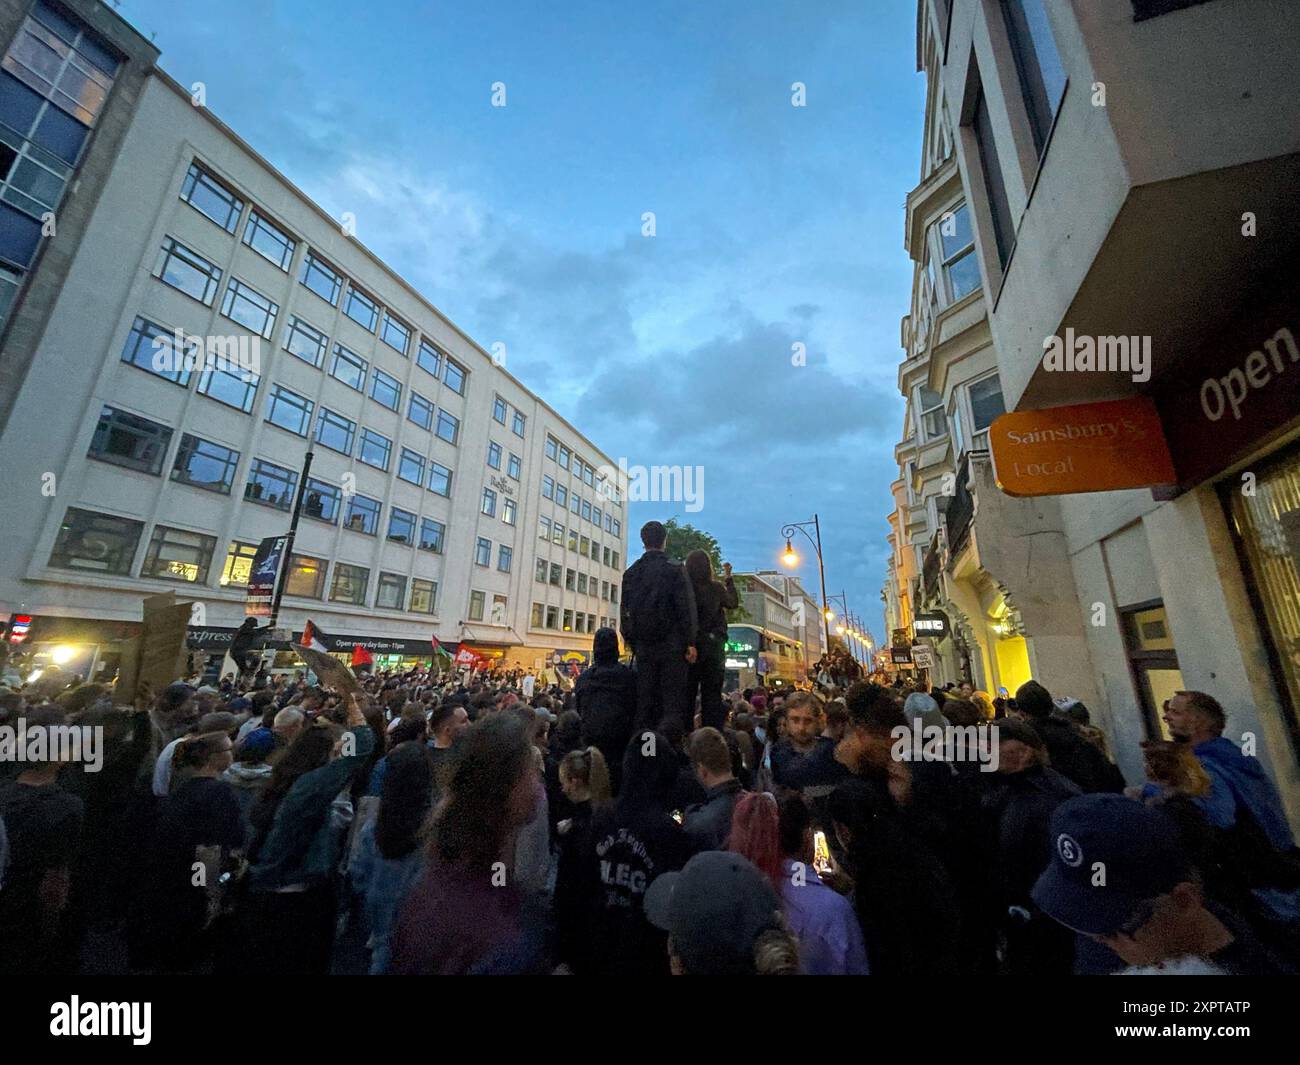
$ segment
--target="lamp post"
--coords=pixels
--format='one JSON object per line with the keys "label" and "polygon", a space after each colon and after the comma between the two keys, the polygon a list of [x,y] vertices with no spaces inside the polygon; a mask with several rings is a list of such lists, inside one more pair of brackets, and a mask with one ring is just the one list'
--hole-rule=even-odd
{"label": "lamp post", "polygon": [[[844,636],[846,647],[856,660],[859,656],[853,641],[856,636],[854,621],[854,617],[848,609],[846,593],[842,592],[828,597],[828,603],[835,603],[843,609],[841,616],[846,624],[837,628],[837,634]],[[828,623],[833,620],[833,616],[827,618]],[[827,614],[831,613],[828,609]]]}
{"label": "lamp post", "polygon": [[[826,648],[830,649],[830,620],[828,616],[829,610],[826,593],[824,567],[818,515],[814,514],[813,520],[786,524],[781,528],[781,535],[787,539],[782,559],[787,567],[792,568],[798,565],[799,557],[792,544],[791,539],[796,529],[802,533],[814,547],[818,562],[822,604],[822,613]],[[814,528],[812,535],[806,530],[809,524]]]}

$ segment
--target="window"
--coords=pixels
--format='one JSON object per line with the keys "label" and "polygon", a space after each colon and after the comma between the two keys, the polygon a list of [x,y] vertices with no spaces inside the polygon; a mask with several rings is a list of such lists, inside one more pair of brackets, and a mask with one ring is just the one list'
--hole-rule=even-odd
{"label": "window", "polygon": [[588,584],[588,576],[582,572],[577,575],[577,591],[581,594],[587,594]]}
{"label": "window", "polygon": [[599,531],[602,521],[602,515],[599,508],[593,506],[592,509],[591,519]]}
{"label": "window", "polygon": [[184,348],[176,346],[176,333],[143,318],[136,316],[121,355],[122,361],[186,388],[194,365],[186,357]]}
{"label": "window", "polygon": [[271,338],[279,308],[277,304],[237,278],[232,278],[227,287],[220,312],[226,317],[242,325],[266,339]]}
{"label": "window", "polygon": [[557,484],[555,488],[554,500],[557,505],[562,508],[566,506],[568,502],[568,492],[564,485]]}
{"label": "window", "polygon": [[539,519],[539,538],[546,541],[550,541],[551,529],[551,521],[547,518],[543,517]]}
{"label": "window", "polygon": [[978,448],[988,448],[987,435],[981,440],[979,434],[984,433],[996,418],[1005,412],[1003,397],[1000,387],[1000,377],[995,374],[971,384],[968,389],[974,430],[976,437],[973,445]]}
{"label": "window", "polygon": [[546,612],[546,619],[545,628],[554,630],[558,628],[558,621],[559,613],[557,607],[547,607]]}
{"label": "window", "polygon": [[609,586],[607,581],[603,580],[601,582],[601,587],[600,598],[607,600],[609,597]]}
{"label": "window", "polygon": [[383,325],[380,336],[383,341],[405,357],[408,352],[411,335],[411,328],[398,319],[392,316],[390,312],[385,311]]}
{"label": "window", "polygon": [[251,464],[244,494],[245,500],[287,511],[292,508],[298,480],[297,472],[256,457]]}
{"label": "window", "polygon": [[563,469],[568,470],[570,466],[570,452],[568,448],[560,445],[558,453],[558,463]]}
{"label": "window", "polygon": [[541,603],[533,603],[531,608],[530,623],[530,628],[541,628],[543,625],[545,608]]}
{"label": "window", "polygon": [[348,293],[343,308],[345,314],[368,331],[374,333],[378,322],[379,312],[377,303],[369,296],[350,284]]}
{"label": "window", "polygon": [[392,443],[388,438],[369,428],[363,428],[360,437],[360,444],[357,454],[358,460],[381,470],[387,471],[391,455]]}
{"label": "window", "polygon": [[337,521],[341,499],[341,492],[339,488],[314,478],[307,479],[302,511],[304,515],[332,524]]}
{"label": "window", "polygon": [[426,340],[421,340],[417,355],[417,365],[436,378],[440,376],[441,360],[440,354],[436,348]]}
{"label": "window", "polygon": [[234,232],[244,205],[242,200],[224,185],[192,162],[183,183],[180,198],[230,233]]}
{"label": "window", "polygon": [[562,567],[557,563],[550,563],[548,583],[553,586],[559,587],[561,583],[562,573]]}
{"label": "window", "polygon": [[548,564],[546,560],[542,558],[538,558],[535,562],[535,582],[544,584],[547,582]]}
{"label": "window", "polygon": [[448,387],[458,394],[464,395],[465,387],[466,371],[458,364],[448,357],[445,362],[445,368],[444,381]]}
{"label": "window", "polygon": [[239,369],[223,369],[215,368],[206,370],[200,375],[197,392],[245,413],[251,412],[261,378],[250,371]]}
{"label": "window", "polygon": [[222,277],[222,271],[212,262],[181,244],[171,237],[167,237],[162,244],[153,275],[166,284],[198,300],[206,306],[211,306]]}
{"label": "window", "polygon": [[555,481],[548,475],[543,475],[541,493],[544,499],[553,499],[555,488]]}
{"label": "window", "polygon": [[587,557],[591,552],[591,542],[588,537],[582,536],[580,539],[580,543],[579,552],[583,557]]}
{"label": "window", "polygon": [[581,508],[581,497],[577,493],[573,493],[570,502],[570,510],[575,515],[579,515]]}
{"label": "window", "polygon": [[68,507],[49,559],[49,567],[90,571],[106,574],[128,575],[144,527],[143,523],[74,507]]}
{"label": "window", "polygon": [[402,609],[406,594],[406,577],[391,573],[381,572],[379,576],[375,606],[379,608]]}
{"label": "window", "polygon": [[494,593],[491,611],[489,618],[489,623],[495,625],[505,625],[508,605],[508,601],[506,596]]}
{"label": "window", "polygon": [[592,508],[591,503],[587,500],[581,500],[581,515],[584,520],[591,521],[592,517]]}
{"label": "window", "polygon": [[412,513],[393,506],[390,510],[390,518],[387,535],[389,541],[406,545],[412,545],[415,537],[416,515]]}
{"label": "window", "polygon": [[309,429],[314,406],[313,402],[280,384],[275,383],[268,392],[265,420],[299,436],[305,437]]}
{"label": "window", "polygon": [[219,582],[220,586],[246,587],[249,581],[253,561],[259,545],[235,541],[231,541]]}
{"label": "window", "polygon": [[552,527],[552,543],[563,545],[564,540],[565,526],[558,522],[553,522]]}
{"label": "window", "polygon": [[445,535],[445,524],[430,518],[426,517],[422,519],[421,525],[419,549],[435,553],[442,553]]}
{"label": "window", "polygon": [[494,442],[490,442],[487,457],[487,463],[492,469],[501,470],[502,453],[502,449],[500,445]]}
{"label": "window", "polygon": [[400,407],[401,384],[394,378],[376,367],[373,372],[370,396],[376,401],[392,410],[397,411]]}
{"label": "window", "polygon": [[189,434],[183,434],[174,463],[171,479],[196,487],[224,494],[230,494],[239,457],[239,452]]}
{"label": "window", "polygon": [[563,611],[563,631],[573,631],[573,612],[570,608]]}
{"label": "window", "polygon": [[324,584],[327,562],[323,559],[293,553],[289,559],[289,573],[286,579],[285,591],[286,595],[320,600],[324,591]]}
{"label": "window", "polygon": [[586,485],[594,487],[594,466],[586,465],[583,471],[583,480]]}
{"label": "window", "polygon": [[574,570],[565,568],[565,579],[564,586],[567,591],[576,591],[576,574]]}
{"label": "window", "polygon": [[437,586],[436,582],[419,579],[412,579],[411,596],[409,609],[411,612],[431,615],[435,613],[436,606]]}
{"label": "window", "polygon": [[103,406],[88,452],[88,456],[109,463],[155,475],[159,474],[174,430],[164,425],[109,406]]}
{"label": "window", "polygon": [[365,606],[369,572],[368,568],[351,564],[335,563],[329,600]]}
{"label": "window", "polygon": [[475,561],[476,565],[487,567],[490,564],[491,554],[491,541],[483,537],[476,538]]}
{"label": "window", "polygon": [[620,568],[620,561],[619,554],[616,550],[611,553],[611,568],[618,569]]}
{"label": "window", "polygon": [[973,127],[981,161],[983,178],[992,216],[996,249],[1000,268],[1005,268],[1011,251],[1014,234],[1014,227],[991,123],[986,96],[981,88],[977,91],[973,119]]}
{"label": "window", "polygon": [[336,343],[330,374],[348,386],[359,391],[363,391],[368,365],[367,361],[341,344]]}
{"label": "window", "polygon": [[505,524],[512,526],[516,525],[517,511],[517,504],[514,500],[506,499],[503,504],[503,512],[502,519]]}
{"label": "window", "polygon": [[615,583],[610,583],[610,602],[614,603],[618,603],[618,585]]}
{"label": "window", "polygon": [[1021,87],[1036,147],[1042,153],[1065,91],[1067,78],[1051,27],[1044,0],[1003,0],[1002,4],[1012,49],[1015,54]]}
{"label": "window", "polygon": [[326,334],[295,315],[290,320],[285,332],[284,345],[285,349],[318,369],[322,365],[328,346],[328,338]]}
{"label": "window", "polygon": [[946,213],[937,224],[942,266],[947,288],[945,303],[959,300],[980,286],[980,276],[978,262],[974,252],[974,238],[971,224],[969,206],[963,202],[954,209]]}
{"label": "window", "polygon": [[923,428],[926,440],[932,440],[945,436],[947,428],[942,396],[923,386],[918,389],[917,395],[921,412],[920,421]]}
{"label": "window", "polygon": [[594,561],[600,561],[601,557],[601,546],[597,541],[593,540],[591,542],[590,558]]}
{"label": "window", "polygon": [[343,276],[312,250],[308,250],[304,258],[300,279],[302,284],[332,305],[336,307],[343,282]]}
{"label": "window", "polygon": [[518,411],[515,411],[512,422],[512,430],[514,434],[522,438],[525,434],[525,429],[526,419],[524,415]]}
{"label": "window", "polygon": [[454,445],[457,443],[459,430],[459,419],[439,407],[434,433],[440,438]]}
{"label": "window", "polygon": [[578,551],[580,541],[578,531],[575,527],[569,529],[568,538],[568,549],[571,551]]}
{"label": "window", "polygon": [[521,457],[511,452],[508,457],[507,466],[507,473],[509,477],[517,481],[521,478]]}
{"label": "window", "polygon": [[613,520],[613,534],[617,537],[621,537],[621,523],[617,520]]}
{"label": "window", "polygon": [[496,396],[494,399],[492,416],[495,421],[502,425],[505,425],[508,410],[506,402],[500,396]]}
{"label": "window", "polygon": [[282,270],[287,271],[293,256],[296,244],[294,240],[263,216],[254,208],[250,213],[243,235],[243,243],[274,264]]}
{"label": "window", "polygon": [[428,431],[431,427],[435,408],[431,402],[417,392],[411,391],[408,406],[408,419]]}
{"label": "window", "polygon": [[216,541],[212,536],[160,525],[155,527],[141,570],[141,577],[152,577],[206,585],[211,560]]}
{"label": "window", "polygon": [[398,477],[416,485],[424,485],[424,474],[425,460],[423,456],[407,448],[401,448],[399,462]]}
{"label": "window", "polygon": [[473,621],[480,621],[484,620],[485,603],[485,593],[481,591],[472,591],[471,594],[469,607],[468,620]]}
{"label": "window", "polygon": [[354,422],[326,408],[320,408],[317,420],[316,439],[321,445],[346,455],[351,455],[356,427]]}
{"label": "window", "polygon": [[452,483],[452,470],[436,462],[430,461],[429,489],[436,494],[449,497]]}
{"label": "window", "polygon": [[496,492],[488,488],[484,488],[481,503],[481,513],[489,517],[495,517],[496,512],[497,496]]}
{"label": "window", "polygon": [[607,566],[611,566],[611,553],[608,546],[601,546],[601,560],[603,565]]}
{"label": "window", "polygon": [[554,438],[548,435],[545,441],[545,452],[546,458],[553,460],[557,459],[557,443]]}
{"label": "window", "polygon": [[37,3],[15,37],[2,63],[5,69],[85,126],[92,125],[112,85],[119,63],[118,57],[91,32],[45,3]]}
{"label": "window", "polygon": [[498,552],[498,562],[497,567],[499,571],[506,573],[511,572],[512,560],[512,556],[513,552],[511,546],[500,545]]}

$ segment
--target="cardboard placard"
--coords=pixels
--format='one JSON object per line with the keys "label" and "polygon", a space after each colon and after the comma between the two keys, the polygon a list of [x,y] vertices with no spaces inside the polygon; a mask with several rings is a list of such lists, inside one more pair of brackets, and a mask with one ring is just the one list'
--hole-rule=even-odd
{"label": "cardboard placard", "polygon": [[293,644],[293,650],[317,676],[319,683],[340,693],[361,694],[362,688],[349,668],[330,654],[298,644]]}

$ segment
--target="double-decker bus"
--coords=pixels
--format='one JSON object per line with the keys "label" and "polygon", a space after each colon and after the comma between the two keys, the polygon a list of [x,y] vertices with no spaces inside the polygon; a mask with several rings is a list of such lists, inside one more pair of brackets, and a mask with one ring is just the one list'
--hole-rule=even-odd
{"label": "double-decker bus", "polygon": [[753,624],[729,624],[725,654],[723,691],[731,691],[754,687],[760,680],[768,687],[793,687],[806,681],[806,674],[803,647],[799,641]]}

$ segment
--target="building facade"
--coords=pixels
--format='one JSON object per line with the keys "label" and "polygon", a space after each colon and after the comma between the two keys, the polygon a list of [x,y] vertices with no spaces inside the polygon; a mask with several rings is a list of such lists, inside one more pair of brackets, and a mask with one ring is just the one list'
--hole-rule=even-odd
{"label": "building facade", "polygon": [[[1300,824],[1300,279],[1294,253],[1300,224],[1293,198],[1300,181],[1300,70],[1288,43],[1300,39],[1300,8],[1283,0],[1056,0],[921,0],[917,36],[933,99],[949,125],[1003,405],[1017,412],[1141,396],[1154,405],[1178,480],[1165,487],[1040,497],[1029,501],[1041,513],[1011,517],[1000,550],[1022,551],[1029,584],[1072,604],[1075,622],[1051,633],[1092,676],[1099,714],[1129,780],[1142,778],[1140,740],[1162,736],[1161,704],[1180,688],[1207,691],[1225,705],[1230,738],[1248,744],[1278,783],[1293,824]],[[965,482],[974,491],[974,539],[985,499],[1013,502],[996,490],[996,471],[973,455]],[[1051,345],[1085,337],[1111,358],[1064,365],[1044,358]],[[1057,693],[1081,696],[1082,682],[1058,680],[1031,650],[1029,668]],[[1028,639],[1038,626],[1008,583]],[[1045,564],[1037,550],[1041,541],[1053,544]]]}
{"label": "building facade", "polygon": [[32,299],[51,303],[2,437],[7,495],[16,503],[0,552],[0,602],[11,613],[33,617],[29,644],[72,648],[77,669],[111,668],[117,646],[140,619],[142,597],[171,589],[195,603],[191,645],[218,651],[245,615],[245,587],[258,543],[286,532],[300,486],[304,502],[278,624],[297,633],[309,617],[345,651],[356,641],[398,660],[429,659],[433,640],[466,644],[507,664],[533,668],[558,653],[588,651],[596,628],[617,623],[626,538],[614,462],[529,390],[168,76],[154,67],[144,72],[131,115],[63,276],[47,284],[35,276],[14,306],[15,323]]}

